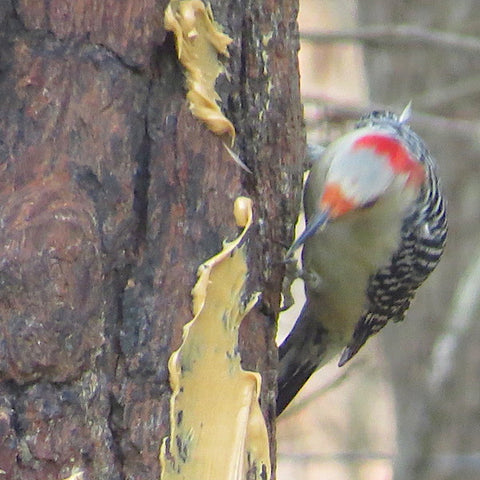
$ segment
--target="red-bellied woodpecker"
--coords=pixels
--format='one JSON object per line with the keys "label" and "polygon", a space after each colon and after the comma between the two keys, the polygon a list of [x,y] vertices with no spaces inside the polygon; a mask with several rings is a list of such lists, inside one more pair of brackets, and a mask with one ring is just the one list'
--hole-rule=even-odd
{"label": "red-bellied woodpecker", "polygon": [[315,159],[305,186],[304,201],[306,228],[287,253],[287,258],[303,244],[302,261],[306,295],[306,303],[293,329],[280,347],[277,411],[279,415],[312,374],[316,370],[343,349],[338,366],[343,365],[355,355],[371,335],[379,331],[389,320],[398,321],[402,320],[417,289],[437,265],[443,251],[447,230],[445,205],[438,184],[434,161],[423,142],[406,124],[408,112],[398,116],[392,113],[374,111],[360,120],[355,130],[332,143]]}

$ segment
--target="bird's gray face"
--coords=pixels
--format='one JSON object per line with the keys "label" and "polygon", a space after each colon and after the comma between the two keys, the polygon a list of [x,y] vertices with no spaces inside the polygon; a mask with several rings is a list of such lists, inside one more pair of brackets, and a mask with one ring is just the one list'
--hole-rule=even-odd
{"label": "bird's gray face", "polygon": [[287,256],[291,254],[328,222],[360,209],[366,209],[398,192],[405,192],[405,201],[410,203],[418,192],[425,176],[424,166],[411,157],[404,145],[389,132],[367,127],[355,131],[333,143],[324,151],[324,159],[328,167],[322,192],[317,201],[317,211],[309,220],[306,229],[289,250]]}
{"label": "bird's gray face", "polygon": [[336,218],[357,209],[366,208],[390,193],[392,189],[414,188],[418,190],[424,178],[424,167],[412,158],[410,154],[400,141],[391,134],[369,128],[363,128],[346,135],[329,147],[325,152],[326,160],[329,164],[323,192],[318,205],[319,210],[330,210],[330,219]]}

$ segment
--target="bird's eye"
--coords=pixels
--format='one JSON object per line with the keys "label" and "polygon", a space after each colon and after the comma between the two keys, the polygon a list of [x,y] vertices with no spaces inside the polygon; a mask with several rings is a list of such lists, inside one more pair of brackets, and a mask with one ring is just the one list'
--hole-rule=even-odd
{"label": "bird's eye", "polygon": [[361,208],[364,209],[368,209],[374,206],[376,203],[378,199],[379,198],[375,198],[371,200],[363,204],[362,204]]}

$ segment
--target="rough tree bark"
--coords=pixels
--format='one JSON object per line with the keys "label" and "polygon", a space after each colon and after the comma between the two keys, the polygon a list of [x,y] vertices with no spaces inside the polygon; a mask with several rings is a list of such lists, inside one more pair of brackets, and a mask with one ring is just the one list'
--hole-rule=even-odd
{"label": "rough tree bark", "polygon": [[297,2],[241,1],[211,2],[215,17],[233,39],[226,65],[228,74],[217,83],[225,111],[237,129],[237,150],[253,174],[244,173],[229,157],[220,140],[189,112],[173,39],[163,28],[164,1],[0,0],[0,238],[0,466],[8,479],[62,479],[80,467],[88,479],[159,479],[158,449],[162,438],[168,431],[168,401],[170,394],[166,364],[170,353],[179,346],[183,325],[191,318],[190,295],[198,265],[221,248],[222,241],[237,234],[231,212],[235,196],[245,193],[254,200],[255,227],[248,242],[249,272],[248,289],[263,291],[262,301],[243,323],[241,349],[244,366],[263,373],[262,406],[269,427],[273,451],[276,348],[274,343],[275,321],[278,312],[284,247],[291,239],[300,190],[303,135],[296,54],[298,49]]}

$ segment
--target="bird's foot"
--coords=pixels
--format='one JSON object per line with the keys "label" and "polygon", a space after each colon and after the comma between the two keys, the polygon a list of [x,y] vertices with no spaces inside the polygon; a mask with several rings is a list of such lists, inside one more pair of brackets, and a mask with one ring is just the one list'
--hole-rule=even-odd
{"label": "bird's foot", "polygon": [[282,289],[282,304],[279,311],[284,311],[289,309],[295,302],[291,291],[292,285],[295,280],[301,276],[302,271],[298,269],[297,264],[297,260],[294,258],[289,258],[285,260],[285,275],[283,280]]}

